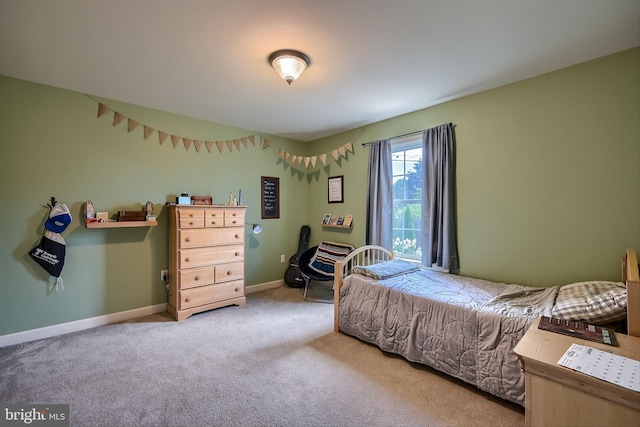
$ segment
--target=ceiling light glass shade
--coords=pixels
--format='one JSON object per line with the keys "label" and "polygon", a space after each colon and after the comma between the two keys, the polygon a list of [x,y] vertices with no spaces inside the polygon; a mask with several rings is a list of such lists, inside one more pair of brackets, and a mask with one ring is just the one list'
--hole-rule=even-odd
{"label": "ceiling light glass shade", "polygon": [[288,84],[290,84],[299,77],[308,66],[310,62],[308,57],[303,53],[293,50],[280,50],[273,53],[269,57],[269,62],[271,65]]}

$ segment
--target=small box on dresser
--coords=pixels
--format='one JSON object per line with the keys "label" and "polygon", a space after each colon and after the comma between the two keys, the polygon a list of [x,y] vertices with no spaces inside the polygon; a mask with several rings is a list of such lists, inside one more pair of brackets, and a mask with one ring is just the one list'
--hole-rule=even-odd
{"label": "small box on dresser", "polygon": [[229,305],[242,305],[246,304],[244,273],[244,222],[246,206],[190,206],[174,205],[169,207],[169,286],[168,311],[178,321],[183,320],[196,313]]}

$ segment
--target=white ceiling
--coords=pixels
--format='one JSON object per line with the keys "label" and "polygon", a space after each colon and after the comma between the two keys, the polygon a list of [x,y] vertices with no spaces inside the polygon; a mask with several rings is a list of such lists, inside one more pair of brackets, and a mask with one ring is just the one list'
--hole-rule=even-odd
{"label": "white ceiling", "polygon": [[[469,94],[510,83],[640,45],[640,0],[199,0],[0,0],[0,74],[262,132],[307,141],[417,110]],[[311,57],[311,67],[289,87],[267,63],[269,53],[284,48],[298,49]]]}

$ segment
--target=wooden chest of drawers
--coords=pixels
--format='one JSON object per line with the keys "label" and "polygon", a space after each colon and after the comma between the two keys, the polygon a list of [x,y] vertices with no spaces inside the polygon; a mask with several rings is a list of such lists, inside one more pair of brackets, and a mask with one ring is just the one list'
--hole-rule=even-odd
{"label": "wooden chest of drawers", "polygon": [[230,305],[242,305],[246,304],[244,276],[244,238],[245,206],[226,206],[174,205],[169,207],[169,287],[168,310],[176,320],[183,320],[195,313]]}

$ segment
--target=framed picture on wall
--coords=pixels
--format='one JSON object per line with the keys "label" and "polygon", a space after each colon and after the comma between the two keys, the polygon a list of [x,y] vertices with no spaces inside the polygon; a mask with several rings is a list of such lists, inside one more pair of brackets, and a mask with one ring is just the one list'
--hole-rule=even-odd
{"label": "framed picture on wall", "polygon": [[335,176],[328,178],[328,203],[344,203],[343,194],[343,180],[344,176]]}
{"label": "framed picture on wall", "polygon": [[276,218],[280,218],[280,206],[279,183],[279,177],[271,177],[261,176],[261,195],[262,215],[262,219]]}

